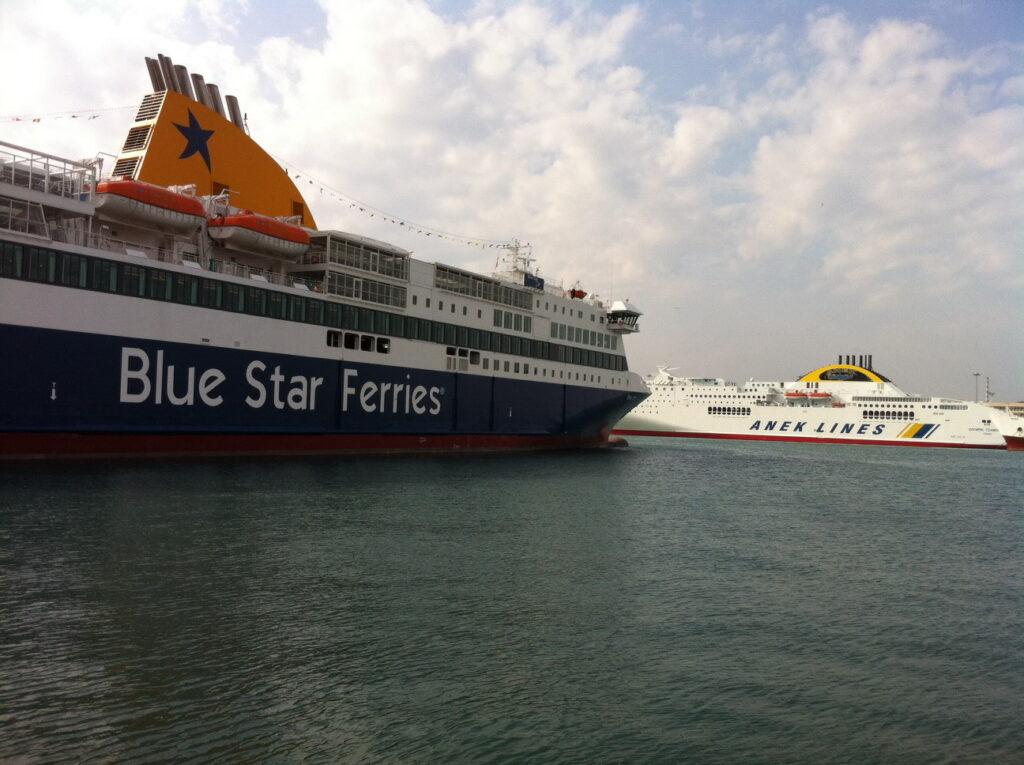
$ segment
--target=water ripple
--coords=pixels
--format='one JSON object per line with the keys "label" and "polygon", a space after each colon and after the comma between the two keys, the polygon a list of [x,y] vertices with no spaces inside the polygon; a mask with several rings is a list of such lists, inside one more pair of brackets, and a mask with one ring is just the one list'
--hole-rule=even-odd
{"label": "water ripple", "polygon": [[4,472],[0,488],[0,761],[28,762],[677,763],[1017,763],[1024,756],[1024,521],[1017,505],[1024,475],[1010,455],[905,453],[881,449],[719,444],[650,445],[641,439],[630,449],[607,454],[491,458],[46,467]]}

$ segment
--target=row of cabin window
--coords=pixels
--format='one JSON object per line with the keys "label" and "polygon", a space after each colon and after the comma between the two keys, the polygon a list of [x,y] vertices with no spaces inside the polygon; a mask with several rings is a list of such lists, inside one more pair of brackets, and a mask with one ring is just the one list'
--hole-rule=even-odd
{"label": "row of cabin window", "polygon": [[898,397],[866,396],[852,396],[853,402],[863,402],[872,405],[877,405],[882,402],[901,404],[908,406],[917,403],[926,403],[932,400],[930,398],[920,397],[908,397],[910,396]]}
{"label": "row of cabin window", "polygon": [[551,338],[560,339],[599,347],[616,348],[616,338],[609,334],[599,332],[595,330],[590,330],[558,323],[551,322]]}
{"label": "row of cabin window", "polygon": [[327,291],[332,294],[385,305],[404,308],[406,305],[407,289],[402,286],[385,283],[348,274],[332,272],[328,274]]}
{"label": "row of cabin window", "polygon": [[[584,318],[584,314],[583,310],[578,310],[571,307],[567,311],[565,306],[561,306],[561,312],[563,315],[567,314],[572,317],[574,316],[581,319]],[[548,300],[544,304],[544,311],[552,310]],[[596,314],[590,314],[590,321],[593,322],[598,318]],[[556,303],[553,309],[553,313],[557,314],[559,311],[559,307]],[[541,301],[537,299],[535,308],[540,309]],[[599,320],[603,323],[603,317]]]}
{"label": "row of cabin window", "polygon": [[[378,273],[388,276],[407,280],[409,271],[408,257],[379,250],[368,245],[332,239],[330,243],[330,252],[329,257],[332,262],[366,271]],[[323,250],[322,245],[317,245],[310,249],[310,255],[322,254]]]}
{"label": "row of cabin window", "polygon": [[626,369],[624,357],[472,328],[328,301],[154,268],[5,242],[0,244],[0,276],[15,278],[261,316],[472,348],[476,349],[621,371]]}
{"label": "row of cabin window", "polygon": [[864,419],[915,419],[915,414],[913,410],[868,410],[863,412]]}
{"label": "row of cabin window", "polygon": [[[461,348],[448,347],[445,352],[448,357],[448,368],[452,370],[466,371],[469,365],[481,365],[485,371],[490,369],[490,358],[481,356],[479,352]],[[529,375],[531,370],[529,363],[525,362],[512,362],[504,360],[504,372],[519,374],[521,369],[523,375]],[[582,377],[583,382],[602,382],[602,376],[584,373]],[[533,375],[547,377],[549,369],[534,365],[533,370]],[[493,362],[493,369],[497,372],[501,371],[502,360],[495,358]],[[565,370],[557,370],[558,374],[559,379],[566,379]],[[557,371],[551,368],[550,373],[551,379],[555,379]],[[575,375],[576,382],[582,380],[578,371]],[[568,374],[568,380],[574,379],[571,370]],[[617,384],[617,380],[612,377],[612,384]]]}
{"label": "row of cabin window", "polygon": [[[532,333],[532,317],[516,314],[498,309],[494,309],[493,327],[505,328],[527,333]],[[438,299],[436,303],[438,311],[444,311],[445,304],[443,300]],[[454,314],[457,307],[454,301],[449,301],[449,311]],[[425,297],[424,304],[426,308],[431,308],[431,297]],[[411,302],[414,306],[418,304],[418,296],[413,293]],[[462,316],[468,316],[468,307],[463,304],[462,309]],[[477,309],[477,318],[482,318],[482,310]]]}
{"label": "row of cabin window", "polygon": [[385,354],[390,353],[390,339],[385,337],[376,337],[369,335],[362,335],[351,332],[341,332],[333,330],[327,330],[327,346],[332,347],[342,347],[349,350],[361,350],[365,352],[375,352]]}
{"label": "row of cabin window", "polygon": [[435,265],[434,274],[434,287],[458,294],[469,296],[526,310],[530,309],[531,295],[526,291],[504,285],[492,279],[451,269],[441,265]]}
{"label": "row of cabin window", "polygon": [[532,333],[532,317],[499,309],[494,309],[493,316],[493,326],[528,333]]}
{"label": "row of cabin window", "polygon": [[707,407],[708,414],[717,415],[750,415],[752,410],[748,407]]}

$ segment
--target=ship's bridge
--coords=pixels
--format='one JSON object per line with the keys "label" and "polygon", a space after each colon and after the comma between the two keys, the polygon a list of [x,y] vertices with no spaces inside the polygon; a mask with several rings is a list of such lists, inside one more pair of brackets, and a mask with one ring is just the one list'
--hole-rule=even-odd
{"label": "ship's bridge", "polygon": [[607,314],[607,327],[610,332],[623,333],[630,333],[639,331],[638,320],[642,313],[637,308],[627,301],[618,300],[613,303],[611,308]]}

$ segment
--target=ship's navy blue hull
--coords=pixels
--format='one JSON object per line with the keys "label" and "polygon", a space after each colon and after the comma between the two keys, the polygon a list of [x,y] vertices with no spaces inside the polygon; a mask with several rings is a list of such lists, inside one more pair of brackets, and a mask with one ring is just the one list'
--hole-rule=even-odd
{"label": "ship's navy blue hull", "polygon": [[304,452],[539,448],[606,444],[611,427],[641,396],[621,391],[524,379],[438,371],[218,347],[0,325],[0,356],[6,360],[0,372],[0,396],[5,403],[0,416],[0,457],[94,454]]}

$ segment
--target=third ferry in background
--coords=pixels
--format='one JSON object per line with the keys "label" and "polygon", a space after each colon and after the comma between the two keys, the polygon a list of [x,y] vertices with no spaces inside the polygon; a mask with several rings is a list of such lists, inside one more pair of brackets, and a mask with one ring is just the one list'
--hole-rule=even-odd
{"label": "third ferry in background", "polygon": [[652,395],[617,424],[615,433],[629,435],[908,446],[1006,449],[1004,434],[1010,432],[1010,416],[984,404],[946,398],[908,394],[872,367],[871,356],[839,356],[838,363],[818,368],[793,381],[766,381],[730,382],[720,378],[675,377],[665,367],[647,381]]}
{"label": "third ferry in background", "polygon": [[608,303],[545,283],[513,243],[506,272],[490,276],[414,259],[407,250],[357,234],[317,228],[304,199],[284,169],[248,136],[237,101],[228,95],[225,109],[216,86],[162,57],[147,60],[154,92],[143,98],[109,178],[100,177],[96,162],[80,162],[0,142],[0,458],[119,457],[150,455],[303,454],[586,448],[622,443],[609,437],[613,424],[648,394],[640,376],[628,370],[623,339],[637,331],[640,312],[626,302]]}

